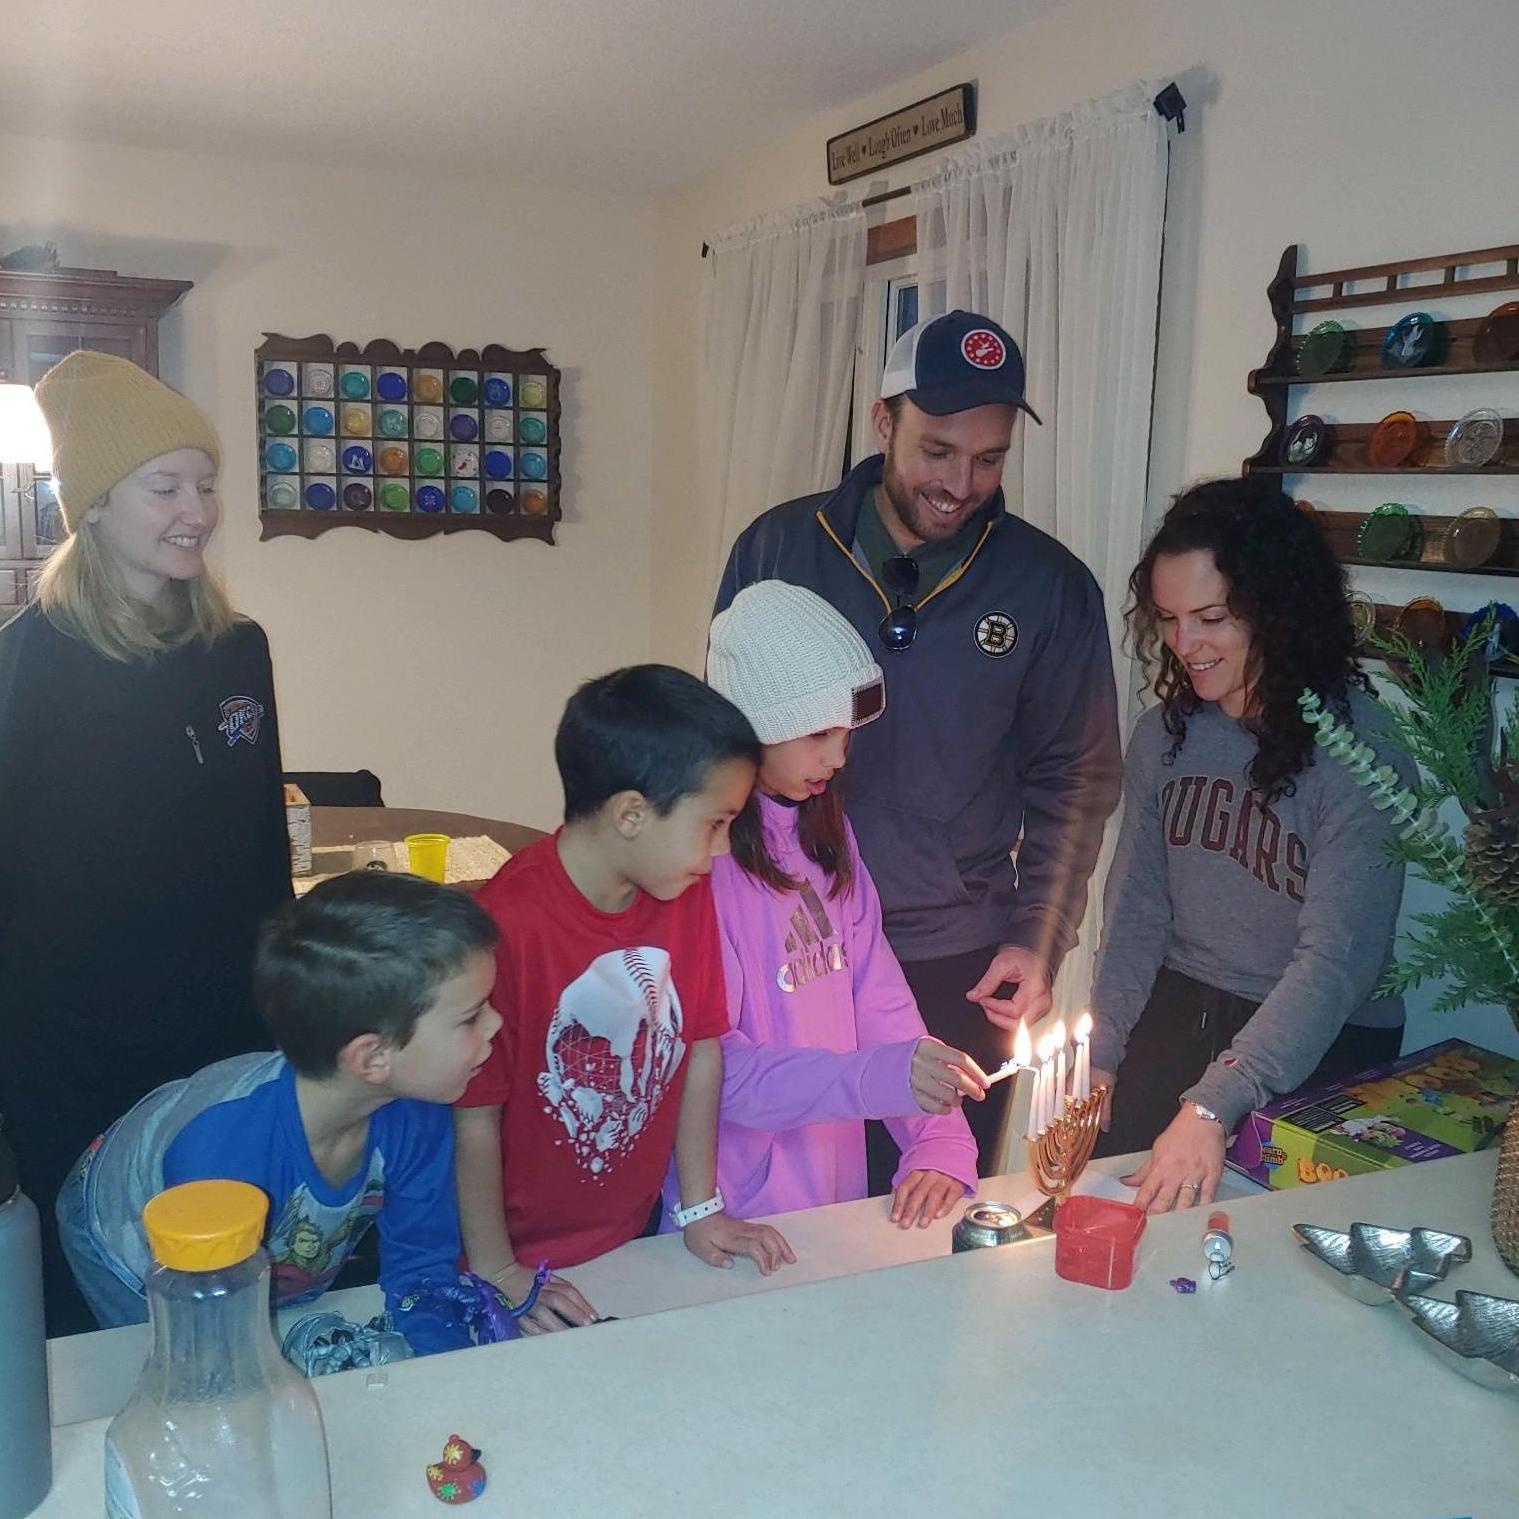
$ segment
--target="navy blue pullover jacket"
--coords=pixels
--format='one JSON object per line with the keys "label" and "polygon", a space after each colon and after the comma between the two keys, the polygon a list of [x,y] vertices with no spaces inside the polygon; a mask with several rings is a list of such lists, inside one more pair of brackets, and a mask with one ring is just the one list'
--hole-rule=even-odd
{"label": "navy blue pullover jacket", "polygon": [[855,733],[844,778],[848,811],[881,897],[887,935],[900,960],[922,962],[1009,942],[1038,950],[1056,963],[1075,942],[1106,820],[1120,795],[1121,765],[1113,674],[1101,593],[1086,566],[1055,540],[1007,511],[1000,488],[984,510],[982,533],[965,562],[918,598],[918,633],[910,649],[893,654],[881,646],[876,627],[893,603],[854,548],[860,510],[881,477],[882,455],[857,464],[834,491],[783,503],[760,516],[736,540],[716,600],[721,612],[743,586],[773,578],[813,589],[839,610],[865,638],[885,671],[888,699],[884,716]]}

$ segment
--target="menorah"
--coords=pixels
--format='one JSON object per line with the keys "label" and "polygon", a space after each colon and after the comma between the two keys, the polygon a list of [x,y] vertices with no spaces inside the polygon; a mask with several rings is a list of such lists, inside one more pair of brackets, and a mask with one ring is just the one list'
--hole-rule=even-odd
{"label": "menorah", "polygon": [[1035,1137],[1026,1140],[1030,1173],[1040,1191],[1050,1198],[1057,1208],[1065,1202],[1092,1155],[1099,1131],[1103,1106],[1109,1088],[1100,1085],[1084,1098],[1064,1097],[1063,1112],[1051,1119]]}

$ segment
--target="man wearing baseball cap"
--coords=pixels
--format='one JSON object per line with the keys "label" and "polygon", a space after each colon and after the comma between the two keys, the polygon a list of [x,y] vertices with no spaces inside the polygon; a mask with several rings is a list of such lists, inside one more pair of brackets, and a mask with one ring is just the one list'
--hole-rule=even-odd
{"label": "man wearing baseball cap", "polygon": [[[1023,356],[1007,331],[987,317],[960,310],[919,323],[895,341],[870,418],[880,451],[856,465],[835,490],[777,505],[748,526],[731,551],[716,604],[721,612],[744,586],[772,578],[808,587],[832,603],[877,651],[890,695],[884,716],[854,735],[845,803],[882,901],[885,926],[930,1031],[992,1070],[1007,1056],[1018,1020],[1043,1017],[1059,960],[1074,945],[1105,823],[1119,796],[1121,762],[1112,667],[1101,593],[1087,568],[1055,540],[1007,510],[1000,479],[1020,411],[1040,422],[1025,398]],[[970,1117],[984,1175],[994,1172],[1010,1082],[997,1085]],[[871,1191],[886,1191],[894,1162],[888,1139],[872,1125]]]}

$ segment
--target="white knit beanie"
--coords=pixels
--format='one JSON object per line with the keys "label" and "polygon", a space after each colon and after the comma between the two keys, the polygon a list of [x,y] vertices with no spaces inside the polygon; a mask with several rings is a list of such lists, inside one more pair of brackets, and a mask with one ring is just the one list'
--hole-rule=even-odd
{"label": "white knit beanie", "polygon": [[883,674],[862,638],[840,613],[813,591],[774,579],[744,587],[711,624],[707,668],[708,682],[743,711],[763,744],[777,744],[837,727],[854,728],[872,720],[884,710]]}

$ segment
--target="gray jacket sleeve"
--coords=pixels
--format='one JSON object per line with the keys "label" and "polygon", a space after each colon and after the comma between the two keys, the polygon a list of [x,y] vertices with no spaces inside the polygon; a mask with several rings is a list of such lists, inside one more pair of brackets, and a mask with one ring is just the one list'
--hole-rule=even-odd
{"label": "gray jacket sleeve", "polygon": [[1131,739],[1124,772],[1124,808],[1119,836],[1103,895],[1103,932],[1095,966],[1090,1010],[1094,1021],[1091,1049],[1092,1066],[1111,1072],[1119,1070],[1128,1037],[1146,1005],[1170,939],[1172,915],[1167,859],[1158,794],[1158,767],[1166,739],[1157,707],[1140,717]]}
{"label": "gray jacket sleeve", "polygon": [[1085,569],[1070,578],[1020,700],[1021,730],[1028,747],[1019,767],[1024,809],[1023,839],[1017,857],[1018,888],[1006,941],[1043,953],[1054,967],[1075,942],[1086,905],[1089,879],[1100,850],[1106,821],[1118,801],[1122,771],[1112,660],[1101,592]]}
{"label": "gray jacket sleeve", "polygon": [[[1294,953],[1286,971],[1229,1047],[1182,1097],[1210,1108],[1231,1131],[1248,1111],[1300,1085],[1313,1071],[1351,1014],[1369,1000],[1389,959],[1403,887],[1404,869],[1386,856],[1393,829],[1387,814],[1374,810],[1365,792],[1322,751],[1315,768],[1323,770],[1323,792]],[[1406,778],[1412,771],[1405,755],[1377,746]]]}

